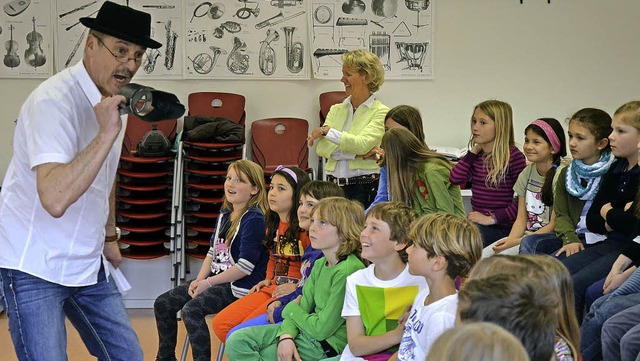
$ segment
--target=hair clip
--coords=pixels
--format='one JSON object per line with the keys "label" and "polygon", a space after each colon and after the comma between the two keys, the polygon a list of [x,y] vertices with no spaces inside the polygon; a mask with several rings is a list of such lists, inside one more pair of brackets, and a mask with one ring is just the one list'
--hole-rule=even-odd
{"label": "hair clip", "polygon": [[[275,170],[275,172],[280,171],[284,172],[290,175],[293,179],[296,184],[297,182],[297,176],[293,170],[282,165],[279,165]],[[273,175],[272,174],[271,179],[273,179]]]}

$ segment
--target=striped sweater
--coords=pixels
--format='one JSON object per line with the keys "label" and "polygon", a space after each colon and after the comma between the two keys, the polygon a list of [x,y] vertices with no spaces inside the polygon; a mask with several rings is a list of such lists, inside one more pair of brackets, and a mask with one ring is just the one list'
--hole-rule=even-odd
{"label": "striped sweater", "polygon": [[462,185],[471,180],[472,197],[471,200],[472,210],[487,215],[493,213],[497,220],[498,225],[506,227],[511,227],[517,215],[517,203],[514,199],[514,192],[513,188],[519,175],[526,166],[526,160],[524,155],[516,146],[510,146],[510,161],[504,181],[499,184],[497,188],[489,188],[485,183],[488,174],[488,170],[485,166],[484,159],[484,153],[476,154],[469,152],[454,166],[450,173],[450,181],[455,184]]}

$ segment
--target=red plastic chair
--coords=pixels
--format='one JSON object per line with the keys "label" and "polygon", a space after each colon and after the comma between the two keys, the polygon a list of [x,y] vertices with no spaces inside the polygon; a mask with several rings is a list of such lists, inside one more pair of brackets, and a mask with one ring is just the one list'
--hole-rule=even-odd
{"label": "red plastic chair", "polygon": [[320,126],[322,126],[330,109],[332,105],[340,103],[344,100],[347,96],[345,91],[331,91],[329,92],[321,93],[319,97],[320,109],[319,114],[320,122]]}
{"label": "red plastic chair", "polygon": [[251,145],[253,157],[253,161],[260,165],[264,170],[266,176],[272,174],[277,166],[281,165],[288,166],[295,166],[307,171],[313,171],[308,166],[308,161],[309,151],[307,145],[308,123],[305,119],[281,117],[283,118],[271,118],[254,121],[251,125]]}
{"label": "red plastic chair", "polygon": [[245,106],[245,97],[241,95],[232,93],[216,92],[195,92],[188,95],[188,101],[189,115],[193,116],[197,115],[214,116],[224,117],[244,126],[246,117]]}

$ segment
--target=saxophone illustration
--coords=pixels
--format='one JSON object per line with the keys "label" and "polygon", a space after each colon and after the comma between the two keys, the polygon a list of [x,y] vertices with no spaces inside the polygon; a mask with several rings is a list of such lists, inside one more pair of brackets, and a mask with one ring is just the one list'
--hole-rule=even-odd
{"label": "saxophone illustration", "polygon": [[173,69],[176,49],[176,41],[178,37],[177,33],[171,30],[171,20],[168,20],[165,24],[166,36],[165,59],[164,64],[166,69],[169,70]]}

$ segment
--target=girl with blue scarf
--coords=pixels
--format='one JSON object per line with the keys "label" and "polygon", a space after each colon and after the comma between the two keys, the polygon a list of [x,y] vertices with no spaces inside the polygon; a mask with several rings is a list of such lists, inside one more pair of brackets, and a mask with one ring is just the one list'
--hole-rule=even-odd
{"label": "girl with blue scarf", "polygon": [[569,166],[561,170],[556,186],[554,197],[555,228],[554,233],[536,234],[524,237],[521,242],[520,249],[520,254],[551,254],[561,258],[570,256],[584,249],[586,245],[595,243],[605,239],[605,237],[588,231],[586,225],[586,214],[600,186],[603,177],[615,159],[610,150],[608,136],[612,130],[611,126],[612,118],[603,110],[591,108],[586,108],[580,110],[570,118],[568,134],[570,151],[574,159]]}

